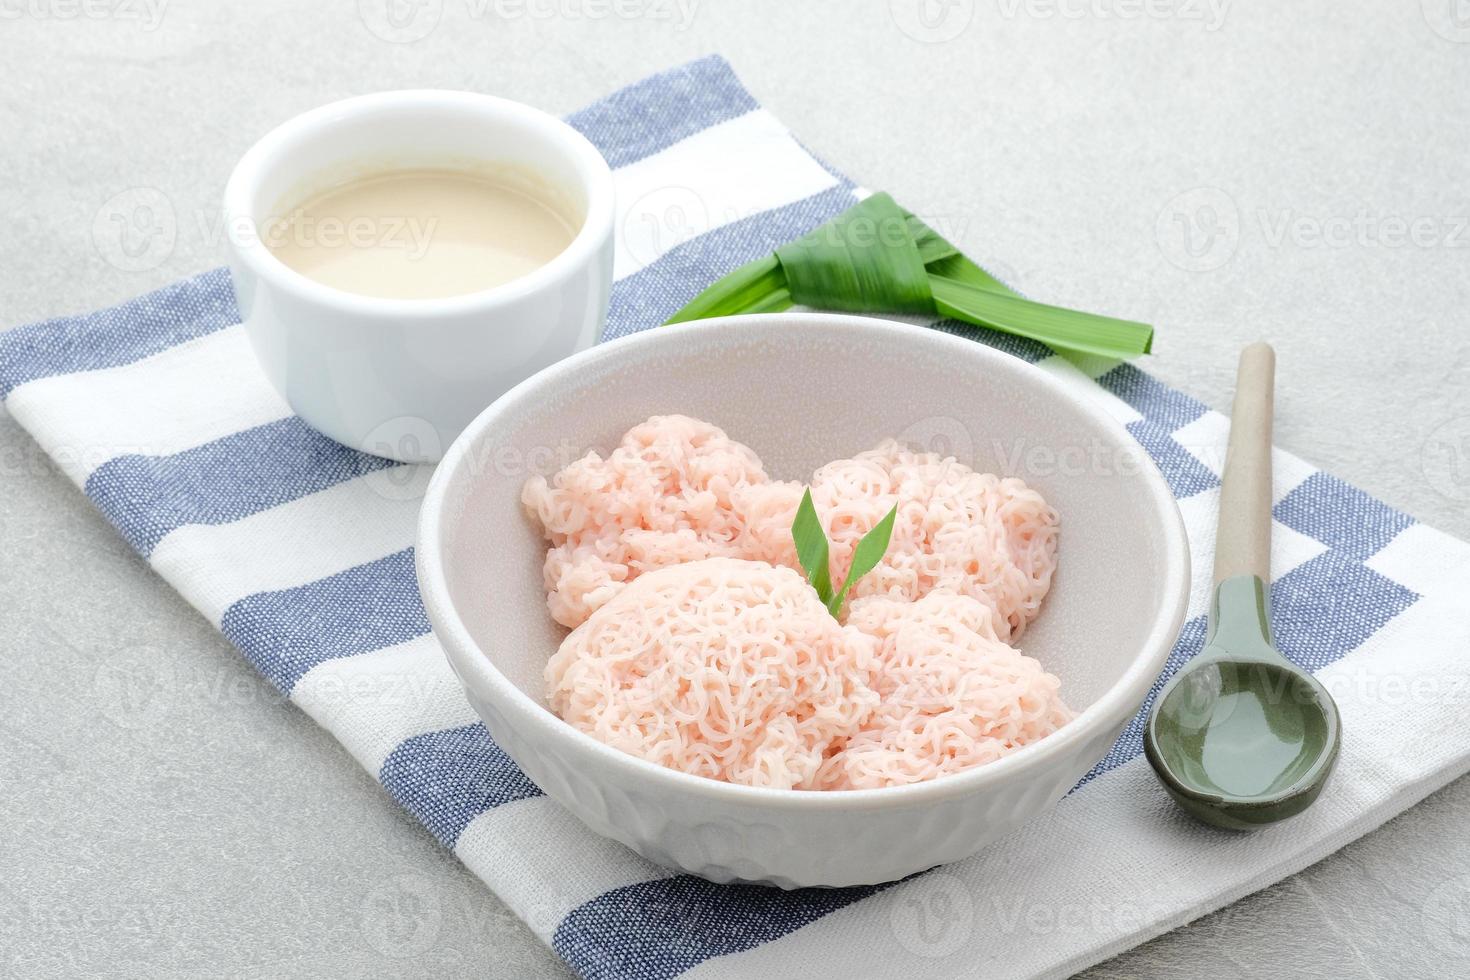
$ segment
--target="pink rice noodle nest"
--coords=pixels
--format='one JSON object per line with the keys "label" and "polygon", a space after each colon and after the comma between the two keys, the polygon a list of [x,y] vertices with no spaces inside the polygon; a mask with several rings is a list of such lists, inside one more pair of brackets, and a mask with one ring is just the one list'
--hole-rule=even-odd
{"label": "pink rice noodle nest", "polygon": [[995,634],[993,608],[971,597],[937,590],[912,603],[879,596],[853,602],[847,624],[878,640],[880,669],[872,682],[881,699],[857,732],[825,766],[818,779],[823,789],[859,789],[901,785],[928,780],[988,763],[1050,734],[1074,717],[1059,696],[1060,681],[1036,661],[1004,643]]}
{"label": "pink rice noodle nest", "polygon": [[733,497],[742,488],[768,481],[757,454],[713,425],[684,416],[656,416],[630,430],[606,459],[593,452],[560,470],[550,482],[536,475],[523,487],[522,502],[551,543],[542,571],[551,615],[561,626],[576,627],[642,572],[703,558],[739,556],[736,540],[743,525]]}
{"label": "pink rice noodle nest", "polygon": [[819,771],[834,747],[856,733],[879,702],[869,683],[876,669],[873,638],[836,622],[802,577],[788,568],[728,558],[712,558],[664,568],[643,575],[602,606],[566,638],[545,669],[551,705],[563,719],[610,746],[676,770],[740,784],[788,789],[816,789]]}
{"label": "pink rice noodle nest", "polygon": [[[881,563],[852,587],[852,599],[878,595],[913,601],[936,589],[971,596],[995,610],[998,638],[1013,643],[1038,614],[1055,570],[1059,518],[1042,497],[1020,480],[977,472],[949,457],[911,451],[889,439],[870,451],[818,468],[811,483],[814,504],[830,538],[833,581],[844,580],[857,542],[897,503],[899,509],[889,547]],[[740,488],[734,499],[745,520],[739,546],[741,555],[799,568],[790,530],[804,488],[796,483],[768,482]]]}

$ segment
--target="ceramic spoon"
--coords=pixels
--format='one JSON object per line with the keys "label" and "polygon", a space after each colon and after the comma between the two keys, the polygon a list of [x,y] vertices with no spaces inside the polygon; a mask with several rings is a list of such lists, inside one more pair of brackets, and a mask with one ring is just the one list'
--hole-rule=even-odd
{"label": "ceramic spoon", "polygon": [[1145,731],[1145,754],[1169,793],[1187,811],[1206,822],[1231,829],[1251,829],[1300,813],[1317,798],[1335,763],[1340,743],[1340,719],[1333,699],[1316,679],[1284,658],[1273,646],[1269,621],[1269,566],[1271,523],[1271,434],[1275,357],[1272,348],[1260,342],[1242,351],[1221,495],[1214,572],[1214,589],[1205,648],[1166,685],[1156,700]]}

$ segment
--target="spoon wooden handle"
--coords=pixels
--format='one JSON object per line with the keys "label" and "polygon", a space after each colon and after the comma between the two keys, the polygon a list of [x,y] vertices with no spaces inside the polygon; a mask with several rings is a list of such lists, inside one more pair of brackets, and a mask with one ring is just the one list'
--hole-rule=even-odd
{"label": "spoon wooden handle", "polygon": [[1275,353],[1269,345],[1260,341],[1245,348],[1240,357],[1226,462],[1221,491],[1214,568],[1215,585],[1235,576],[1252,575],[1269,584],[1272,495],[1271,439],[1274,396]]}

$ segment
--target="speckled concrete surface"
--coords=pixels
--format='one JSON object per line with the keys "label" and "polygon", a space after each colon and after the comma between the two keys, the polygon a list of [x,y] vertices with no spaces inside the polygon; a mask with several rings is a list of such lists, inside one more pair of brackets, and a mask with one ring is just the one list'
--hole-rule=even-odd
{"label": "speckled concrete surface", "polygon": [[[409,86],[467,87],[565,112],[643,74],[715,50],[727,55],[753,92],[823,157],[924,214],[1029,295],[1154,321],[1160,334],[1151,372],[1226,410],[1237,348],[1264,335],[1281,353],[1278,442],[1427,522],[1470,537],[1470,102],[1470,23],[1454,20],[1455,0],[1234,0],[930,0],[928,22],[914,17],[913,2],[634,0],[604,8],[575,1],[421,0],[395,28],[381,0],[334,3],[20,0],[0,5],[0,325],[107,305],[222,261],[216,204],[232,162],[261,132],[295,112],[347,94]],[[134,556],[9,419],[0,415],[0,637],[0,869],[0,973],[67,977],[118,970],[161,976],[352,975],[550,977],[566,971],[497,901],[402,814],[346,754],[255,677],[222,640]],[[1462,975],[1470,955],[1470,847],[1463,832],[1470,782],[1461,781],[1309,871],[1095,969],[1093,977],[1232,976],[1260,971],[1351,976]],[[120,195],[172,216],[173,241],[129,256],[111,223]],[[964,976],[964,964],[937,963],[937,974]]]}

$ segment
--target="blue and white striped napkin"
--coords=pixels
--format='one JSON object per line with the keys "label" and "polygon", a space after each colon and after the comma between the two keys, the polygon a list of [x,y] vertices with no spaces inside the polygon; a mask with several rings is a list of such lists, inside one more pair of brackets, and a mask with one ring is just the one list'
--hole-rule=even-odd
{"label": "blue and white striped napkin", "polygon": [[[18,328],[0,337],[0,391],[10,410],[141,554],[298,706],[331,732],[385,787],[582,975],[605,979],[1060,975],[1096,962],[1315,862],[1470,767],[1464,708],[1470,628],[1470,546],[1428,528],[1292,457],[1278,453],[1273,562],[1275,628],[1283,652],[1324,679],[1340,703],[1346,739],[1336,777],[1312,811],[1284,825],[1245,837],[1200,827],[1174,810],[1140,756],[1140,722],[1131,726],[1099,767],[1051,813],[971,859],[885,888],[793,892],[713,884],[658,868],[588,831],[541,793],[492,742],[469,708],[434,639],[417,595],[411,557],[421,473],[338,446],[303,425],[258,372],[238,319],[227,274],[217,269],[112,309]],[[744,90],[722,59],[708,58],[638,83],[570,117],[614,166],[622,216],[608,339],[656,325],[724,271],[767,253],[851,205],[859,190],[814,158]],[[1164,472],[1185,514],[1197,571],[1188,623],[1160,683],[1201,647],[1226,419],[1127,364],[1080,366],[1037,345],[955,326],[1065,379],[1120,417]]]}

